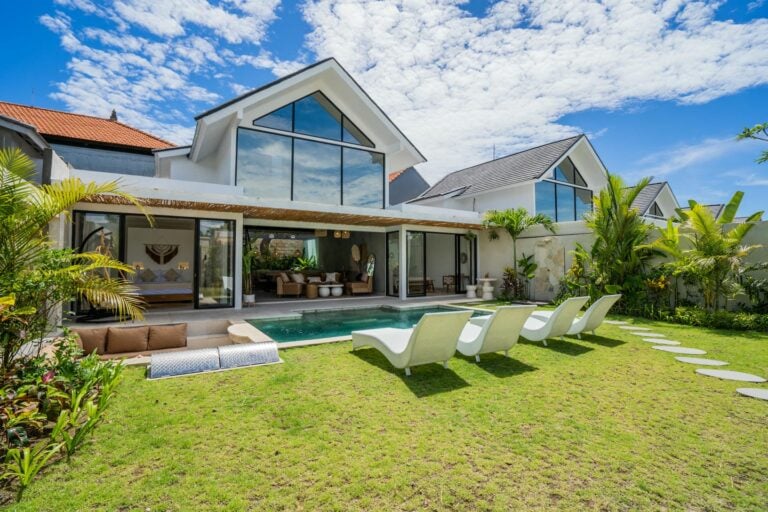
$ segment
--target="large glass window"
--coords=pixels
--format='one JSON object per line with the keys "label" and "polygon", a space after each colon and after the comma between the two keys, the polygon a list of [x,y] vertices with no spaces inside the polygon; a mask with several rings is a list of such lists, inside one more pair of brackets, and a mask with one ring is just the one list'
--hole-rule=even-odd
{"label": "large glass window", "polygon": [[302,134],[374,148],[373,142],[321,92],[316,92],[252,121],[254,126],[263,127]]}
{"label": "large glass window", "polygon": [[294,177],[293,200],[336,205],[341,205],[341,147],[333,145],[300,139],[294,139]]}
{"label": "large glass window", "polygon": [[255,197],[265,199],[280,199],[291,200],[291,194],[292,139],[285,136],[251,130],[239,130],[237,148],[237,184],[243,186],[246,194]]}
{"label": "large glass window", "polygon": [[357,128],[345,115],[342,122],[343,128],[342,141],[350,143],[357,144],[373,148],[374,144],[365,135],[362,131]]}
{"label": "large glass window", "polygon": [[576,219],[575,214],[575,188],[563,185],[556,185],[556,203],[557,217],[558,221],[572,221]]}
{"label": "large glass window", "polygon": [[382,208],[384,197],[383,190],[384,168],[384,160],[381,154],[344,147],[343,152],[343,200],[345,205],[376,208]]}
{"label": "large glass window", "polygon": [[535,186],[536,213],[546,215],[555,221],[557,218],[555,207],[555,184],[548,181],[538,181]]}
{"label": "large glass window", "polygon": [[567,158],[556,167],[551,178],[536,183],[535,190],[536,212],[548,216],[557,222],[565,222],[583,219],[584,214],[592,210],[592,191],[586,188],[587,184],[569,157]]}
{"label": "large glass window", "polygon": [[[237,184],[243,186],[246,193],[257,198],[291,200],[328,204],[378,208],[384,208],[385,166],[383,154],[347,146],[351,144],[373,148],[371,140],[320,92],[315,92],[253,121],[253,126],[289,132],[280,134],[260,130],[240,128],[238,132],[237,171]],[[306,136],[325,138],[330,142],[321,143]]]}
{"label": "large glass window", "polygon": [[406,250],[407,264],[407,277],[408,287],[407,296],[426,296],[428,280],[425,274],[426,266],[425,250],[426,238],[424,232],[414,232],[408,231],[406,240],[407,244]]}
{"label": "large glass window", "polygon": [[342,134],[341,120],[342,114],[322,93],[318,92],[299,100],[294,103],[295,113],[295,120],[294,131],[300,133],[335,140],[341,140]]}
{"label": "large glass window", "polygon": [[592,193],[590,190],[580,189],[575,189],[576,209],[576,220],[582,220],[585,214],[591,212],[593,203],[592,200]]}

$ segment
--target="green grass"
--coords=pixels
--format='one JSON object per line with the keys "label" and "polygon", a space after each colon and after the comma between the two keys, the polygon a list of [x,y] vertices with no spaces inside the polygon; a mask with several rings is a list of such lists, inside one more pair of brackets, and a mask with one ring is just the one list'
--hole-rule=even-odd
{"label": "green grass", "polygon": [[[62,462],[49,469],[31,486],[17,510],[41,511],[88,510],[546,510],[554,509],[643,510],[765,510],[768,499],[768,403],[736,395],[739,384],[696,375],[694,369],[614,326],[605,325],[595,337],[550,342],[549,348],[523,341],[511,351],[512,359],[488,355],[480,365],[463,358],[453,358],[450,371],[436,365],[417,367],[410,379],[395,371],[373,349],[352,353],[348,342],[281,351],[283,365],[148,382],[140,369],[129,369],[103,424],[70,465]],[[768,375],[768,335],[705,330],[643,321],[680,342],[709,351],[709,356],[730,361],[732,369]]]}

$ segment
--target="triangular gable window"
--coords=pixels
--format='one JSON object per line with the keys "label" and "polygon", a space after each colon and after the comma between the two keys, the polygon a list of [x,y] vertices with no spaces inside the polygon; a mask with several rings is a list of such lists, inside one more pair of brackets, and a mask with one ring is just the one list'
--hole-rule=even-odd
{"label": "triangular gable window", "polygon": [[253,122],[254,125],[264,127],[287,131],[292,131],[293,104],[289,104],[264,116],[257,119]]}
{"label": "triangular gable window", "polygon": [[573,163],[570,158],[566,157],[554,171],[554,180],[577,185],[583,187],[587,187],[586,181],[583,178]]}
{"label": "triangular gable window", "polygon": [[367,136],[356,126],[321,92],[316,92],[252,121],[253,125],[308,135],[326,139],[351,143],[373,148],[376,147]]}
{"label": "triangular gable window", "polygon": [[656,202],[654,202],[649,211],[649,215],[656,217],[663,217],[663,214],[661,210]]}

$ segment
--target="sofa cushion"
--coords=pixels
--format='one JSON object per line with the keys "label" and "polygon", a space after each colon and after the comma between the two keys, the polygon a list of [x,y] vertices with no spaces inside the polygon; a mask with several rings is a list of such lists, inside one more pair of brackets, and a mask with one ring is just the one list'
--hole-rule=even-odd
{"label": "sofa cushion", "polygon": [[105,327],[101,328],[80,328],[71,330],[78,336],[78,344],[83,350],[85,354],[90,354],[95,350],[97,354],[102,355],[106,352],[106,347],[108,328]]}
{"label": "sofa cushion", "polygon": [[290,282],[290,278],[288,277],[287,273],[283,272],[281,272],[279,276],[282,280],[285,284],[286,283]]}
{"label": "sofa cushion", "polygon": [[369,276],[367,272],[365,272],[361,274],[360,282],[367,283],[369,279]]}
{"label": "sofa cushion", "polygon": [[325,274],[325,282],[333,283],[337,282],[337,274],[339,273],[333,272],[329,272]]}
{"label": "sofa cushion", "polygon": [[167,282],[175,282],[179,280],[181,276],[175,269],[171,268],[166,271],[163,275],[164,277]]}
{"label": "sofa cushion", "polygon": [[148,338],[149,330],[148,326],[137,326],[133,327],[110,327],[108,331],[106,351],[110,353],[139,352],[148,350]]}
{"label": "sofa cushion", "polygon": [[187,323],[180,323],[169,325],[153,325],[149,326],[148,341],[148,350],[154,350],[184,347],[186,346],[187,330]]}
{"label": "sofa cushion", "polygon": [[294,273],[290,275],[292,282],[294,282],[298,284],[303,284],[305,281],[304,275],[300,273]]}

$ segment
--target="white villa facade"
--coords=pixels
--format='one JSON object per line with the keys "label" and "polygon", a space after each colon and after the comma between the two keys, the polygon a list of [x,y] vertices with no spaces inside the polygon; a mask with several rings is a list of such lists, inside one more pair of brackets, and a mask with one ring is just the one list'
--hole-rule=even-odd
{"label": "white villa facade", "polygon": [[[116,121],[0,103],[0,133],[3,146],[19,146],[39,162],[41,182],[75,176],[85,181],[103,182],[120,178],[123,189],[144,201],[156,221],[153,228],[135,207],[110,196],[76,206],[73,224],[63,223],[52,231],[61,245],[81,250],[104,249],[136,268],[135,282],[148,302],[195,308],[243,307],[243,250],[258,255],[252,282],[260,299],[307,294],[306,286],[285,286],[280,281],[298,261],[306,270],[304,278],[364,281],[372,273],[368,292],[405,298],[435,293],[458,294],[484,274],[497,278],[512,261],[508,242],[491,242],[481,229],[484,211],[524,206],[530,212],[545,213],[557,221],[557,235],[534,229],[522,238],[517,254],[533,254],[540,268],[532,287],[533,299],[552,299],[569,264],[569,252],[576,242],[591,243],[581,216],[591,208],[593,194],[606,185],[607,172],[586,136],[582,134],[451,173],[410,202],[390,206],[389,177],[425,161],[425,157],[335,60],[329,58],[234,99],[198,116],[192,145],[179,148]],[[98,123],[91,135],[78,139],[70,133],[56,133],[56,125]],[[665,216],[670,214],[665,190],[652,200]],[[119,129],[112,139],[99,140],[104,127]],[[45,129],[41,116],[55,127]]]}

